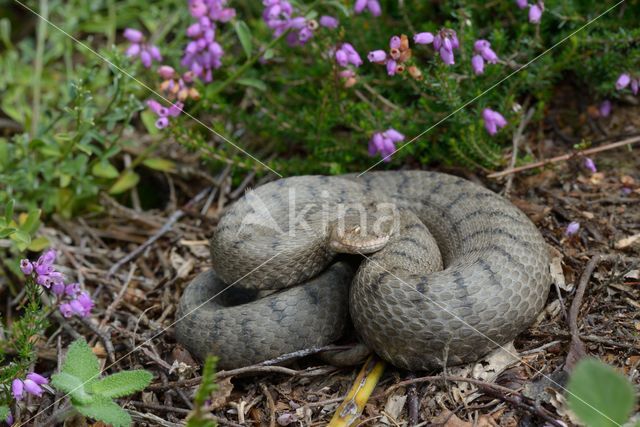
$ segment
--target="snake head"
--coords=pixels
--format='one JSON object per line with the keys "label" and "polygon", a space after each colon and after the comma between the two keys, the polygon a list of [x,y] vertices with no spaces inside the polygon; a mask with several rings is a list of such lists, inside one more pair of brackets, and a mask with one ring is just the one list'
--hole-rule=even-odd
{"label": "snake head", "polygon": [[392,235],[396,227],[395,221],[381,221],[380,218],[372,215],[365,215],[365,217],[348,215],[338,219],[331,224],[329,235],[329,245],[332,250],[338,253],[355,254],[370,254],[378,251],[385,247]]}

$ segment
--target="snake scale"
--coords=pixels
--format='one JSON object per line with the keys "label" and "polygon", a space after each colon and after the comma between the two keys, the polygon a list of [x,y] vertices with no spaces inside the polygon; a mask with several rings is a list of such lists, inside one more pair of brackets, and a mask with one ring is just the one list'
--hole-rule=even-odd
{"label": "snake scale", "polygon": [[[511,340],[533,321],[544,305],[551,281],[547,248],[543,238],[528,217],[501,196],[467,180],[442,173],[419,171],[391,171],[333,177],[307,176],[279,179],[248,192],[223,215],[210,242],[213,269],[200,274],[185,289],[178,308],[176,339],[200,359],[211,353],[220,357],[219,367],[226,369],[248,365],[302,349],[325,345],[340,338],[350,318],[361,341],[384,359],[401,368],[422,370],[474,361]],[[356,256],[338,253],[361,254],[362,262],[356,267],[348,260]]]}

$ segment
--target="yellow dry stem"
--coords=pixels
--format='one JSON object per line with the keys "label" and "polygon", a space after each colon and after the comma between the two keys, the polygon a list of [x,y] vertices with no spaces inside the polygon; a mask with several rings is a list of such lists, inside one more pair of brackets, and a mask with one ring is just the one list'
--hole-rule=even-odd
{"label": "yellow dry stem", "polygon": [[364,407],[383,373],[385,366],[385,362],[380,360],[375,356],[370,356],[367,360],[357,377],[355,382],[342,404],[337,409],[331,421],[328,425],[330,427],[348,427],[359,418],[363,411]]}

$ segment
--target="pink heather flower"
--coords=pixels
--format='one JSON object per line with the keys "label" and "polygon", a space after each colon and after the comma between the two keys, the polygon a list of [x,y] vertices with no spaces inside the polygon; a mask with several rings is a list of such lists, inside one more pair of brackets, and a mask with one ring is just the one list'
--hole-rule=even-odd
{"label": "pink heather flower", "polygon": [[575,221],[573,221],[566,227],[565,234],[567,236],[571,236],[575,234],[576,234],[580,227],[580,223]]}
{"label": "pink heather flower", "polygon": [[584,164],[585,168],[592,172],[592,173],[596,173],[597,171],[596,165],[592,159],[588,157],[587,156],[584,160]]}
{"label": "pink heather flower", "polygon": [[83,308],[85,317],[89,315],[91,310],[94,306],[94,303],[89,294],[85,291],[82,291],[78,296],[76,300],[77,301],[79,301]]}
{"label": "pink heather flower", "polygon": [[631,79],[629,74],[625,73],[624,73],[619,76],[619,77],[616,83],[616,88],[617,90],[621,90],[627,87],[630,83]]}
{"label": "pink heather flower", "polygon": [[354,12],[357,14],[362,13],[367,8],[371,14],[376,17],[381,15],[381,8],[380,4],[378,0],[356,0],[354,7]]}
{"label": "pink heather flower", "polygon": [[334,29],[338,27],[339,23],[338,19],[334,18],[335,17],[325,15],[320,17],[319,22],[320,26],[322,26],[326,28],[329,28]]}
{"label": "pink heather flower", "polygon": [[474,55],[472,58],[471,63],[475,74],[478,75],[483,74],[484,70],[484,60],[482,56],[480,55]]}
{"label": "pink heather flower", "polygon": [[386,59],[386,52],[382,50],[380,50],[370,51],[367,57],[370,62],[384,62]]}
{"label": "pink heather flower", "polygon": [[370,155],[373,156],[378,153],[382,156],[384,161],[386,162],[390,161],[390,157],[395,150],[395,144],[404,140],[404,135],[392,128],[391,128],[383,132],[378,132],[374,133],[369,143],[368,151]]}
{"label": "pink heather flower", "polygon": [[14,421],[14,420],[13,416],[11,412],[9,412],[5,420],[6,424],[10,427],[13,425]]}
{"label": "pink heather flower", "polygon": [[633,94],[636,95],[638,94],[639,90],[640,84],[638,79],[634,79],[632,80],[631,81],[631,89]]}
{"label": "pink heather flower", "polygon": [[27,259],[22,259],[20,262],[20,268],[23,274],[27,276],[31,275],[34,269],[33,264]]}
{"label": "pink heather flower", "polygon": [[30,372],[32,373],[27,374],[27,379],[32,381],[39,385],[47,384],[49,383],[48,379],[41,375],[34,372]]}
{"label": "pink heather flower", "polygon": [[14,379],[12,382],[11,387],[13,397],[17,400],[22,400],[24,393],[24,384],[22,380],[18,379]]}
{"label": "pink heather flower", "polygon": [[530,6],[528,15],[530,24],[531,23],[536,24],[540,23],[541,17],[544,10],[544,5],[541,1],[536,4]]}
{"label": "pink heather flower", "polygon": [[180,115],[182,112],[184,107],[184,103],[180,102],[176,102],[169,107],[168,111],[168,115],[172,117],[176,117]]}
{"label": "pink heather flower", "polygon": [[25,379],[23,383],[24,383],[24,390],[28,392],[28,393],[39,397],[43,394],[43,389],[35,382],[34,381],[29,379]]}
{"label": "pink heather flower", "polygon": [[171,79],[175,76],[175,71],[172,67],[165,65],[163,65],[158,68],[158,73],[164,80]]}
{"label": "pink heather flower", "polygon": [[516,0],[516,3],[519,8],[522,9],[526,8],[528,5],[528,1],[526,0]]}
{"label": "pink heather flower", "polygon": [[499,113],[488,108],[485,108],[482,113],[482,114],[487,132],[492,136],[496,134],[498,130],[506,126],[507,123],[504,117]]}
{"label": "pink heather flower", "polygon": [[599,113],[601,117],[608,117],[610,114],[612,109],[612,105],[610,101],[609,100],[605,100],[600,104],[599,109]]}
{"label": "pink heather flower", "polygon": [[423,32],[414,35],[414,42],[417,44],[430,44],[434,42],[434,36],[432,33],[428,32]]}

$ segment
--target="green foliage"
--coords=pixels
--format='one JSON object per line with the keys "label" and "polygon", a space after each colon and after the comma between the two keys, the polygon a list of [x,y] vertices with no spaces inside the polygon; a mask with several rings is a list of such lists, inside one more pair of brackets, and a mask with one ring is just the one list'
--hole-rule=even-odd
{"label": "green foliage", "polygon": [[[15,378],[24,376],[36,359],[35,344],[49,325],[47,318],[50,312],[41,305],[40,299],[42,288],[32,280],[28,280],[25,285],[23,299],[10,328],[3,325],[0,318],[0,329],[4,330],[7,340],[0,340],[0,410],[12,401],[9,393],[11,381]],[[9,361],[5,361],[5,355],[10,349],[12,356]],[[5,418],[0,413],[0,422]]]}
{"label": "green foliage", "polygon": [[[41,209],[44,216],[56,212],[68,217],[80,211],[101,209],[95,198],[101,190],[120,196],[141,183],[141,167],[163,172],[175,172],[174,165],[155,154],[157,146],[174,141],[199,152],[212,169],[231,163],[239,175],[260,165],[212,133],[211,129],[255,155],[283,175],[363,171],[380,159],[368,156],[367,145],[373,133],[395,127],[410,139],[422,135],[391,158],[390,167],[424,165],[435,162],[463,165],[476,169],[503,168],[513,131],[524,114],[523,105],[536,110],[536,121],[553,101],[559,84],[576,86],[587,102],[623,96],[613,88],[620,72],[637,70],[640,53],[640,0],[631,0],[579,31],[583,26],[611,6],[595,0],[547,1],[540,26],[527,22],[527,11],[518,9],[513,1],[491,3],[475,0],[461,0],[433,3],[421,1],[382,1],[383,15],[353,14],[353,1],[295,1],[294,6],[309,20],[328,14],[340,18],[339,29],[318,28],[305,47],[289,47],[284,36],[275,39],[262,18],[262,2],[238,0],[229,4],[237,10],[236,20],[217,24],[216,39],[225,50],[222,67],[214,71],[214,82],[195,84],[202,99],[187,102],[186,113],[172,120],[168,131],[154,127],[155,116],[142,103],[152,96],[143,85],[155,89],[160,82],[155,67],[144,69],[138,61],[122,57],[126,42],[118,35],[126,27],[140,28],[162,51],[165,63],[184,73],[180,61],[189,40],[184,31],[193,21],[184,0],[153,1],[127,0],[115,1],[47,0],[50,20],[100,54],[110,65],[51,26],[39,25],[36,18],[28,15],[31,32],[20,32],[13,23],[25,18],[12,8],[0,15],[0,41],[5,49],[0,54],[0,111],[20,130],[0,139],[0,182],[7,184],[0,191],[0,206],[13,198],[21,213]],[[390,77],[383,66],[366,61],[368,51],[388,48],[390,36],[443,29],[456,29],[462,47],[455,51],[456,65],[446,67],[431,46],[411,45],[413,57],[406,63],[420,69],[423,79],[412,78],[407,71]],[[347,89],[331,51],[343,41],[353,44],[365,62],[357,71],[355,84]],[[475,39],[488,39],[502,62],[486,66],[484,75],[475,76],[470,65]],[[493,138],[484,129],[480,114],[485,107],[503,113],[510,124]],[[136,156],[128,167],[122,156],[126,152]],[[516,74],[509,75],[538,56],[536,60]],[[47,71],[34,75],[34,64]],[[28,6],[38,10],[38,2],[31,0]],[[25,244],[22,232],[13,236]]]}
{"label": "green foliage", "polygon": [[627,379],[611,367],[595,359],[586,359],[579,362],[573,372],[567,387],[568,401],[570,409],[589,427],[614,427],[622,425],[628,420],[635,405],[635,391]]}
{"label": "green foliage", "polygon": [[0,405],[0,422],[5,420],[7,417],[10,411],[8,406],[4,405]]}
{"label": "green foliage", "polygon": [[69,348],[60,373],[53,375],[50,383],[58,390],[68,394],[75,409],[85,416],[96,419],[115,426],[128,426],[132,422],[129,414],[111,399],[122,397],[144,389],[152,381],[152,374],[145,370],[124,371],[101,378],[98,358],[93,353],[86,341],[80,339],[73,342]]}
{"label": "green foliage", "polygon": [[216,379],[216,368],[217,358],[213,356],[208,356],[204,365],[201,383],[194,397],[194,408],[188,417],[187,422],[187,427],[215,427],[217,424],[211,417],[209,413],[205,408],[206,402],[217,388]]}

